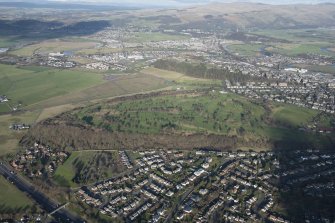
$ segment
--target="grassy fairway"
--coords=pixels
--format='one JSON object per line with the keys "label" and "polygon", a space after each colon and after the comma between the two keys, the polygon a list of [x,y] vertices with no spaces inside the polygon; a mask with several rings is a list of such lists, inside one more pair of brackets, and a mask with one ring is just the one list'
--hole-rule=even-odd
{"label": "grassy fairway", "polygon": [[250,141],[261,140],[265,139],[275,143],[292,142],[291,146],[300,145],[307,143],[323,146],[328,148],[333,143],[331,139],[332,135],[320,135],[299,131],[299,127],[307,127],[316,123],[318,127],[330,127],[334,120],[333,116],[325,114],[321,115],[316,111],[291,105],[275,104],[271,105],[271,109],[267,109],[264,104],[251,101],[243,97],[232,94],[221,94],[213,92],[205,95],[185,95],[157,97],[132,101],[126,101],[116,104],[101,104],[87,107],[73,114],[80,120],[87,124],[102,128],[112,132],[118,132],[144,134],[192,134],[197,133],[218,135],[235,137]]}
{"label": "grassy fairway", "polygon": [[[98,114],[93,113],[94,121],[97,125],[103,125],[113,130],[118,131],[131,132],[147,134],[155,134],[171,130],[179,132],[212,132],[220,134],[232,135],[236,135],[238,131],[243,131],[242,128],[247,130],[251,133],[254,125],[261,126],[260,120],[265,111],[263,108],[252,103],[241,97],[234,95],[221,95],[213,94],[213,95],[198,97],[187,96],[169,97],[162,97],[126,102],[111,106],[103,106]],[[92,114],[85,109],[79,114],[79,118]],[[104,112],[109,112],[109,115],[104,115]]]}
{"label": "grassy fairway", "polygon": [[[0,65],[0,93],[6,95],[11,99],[9,104],[12,106],[16,106],[18,104],[22,104],[23,107],[29,105],[34,104],[53,97],[74,92],[103,83],[101,75],[92,73],[66,70],[62,70],[47,68],[34,67],[22,68],[18,68],[14,66],[4,65]],[[3,111],[7,108],[1,108]]]}
{"label": "grassy fairway", "polygon": [[0,194],[0,212],[4,212],[6,209],[10,209],[14,210],[28,208],[26,207],[32,206],[32,202],[30,200],[24,193],[20,191],[13,185],[9,182],[2,176],[0,176],[0,189],[1,187]]}
{"label": "grassy fairway", "polygon": [[[59,185],[69,187],[75,187],[83,183],[89,183],[111,177],[116,174],[121,170],[125,170],[123,166],[119,160],[119,156],[117,152],[113,151],[109,152],[85,151],[74,151],[64,164],[58,167],[55,173],[54,179]],[[81,177],[85,176],[85,178]]]}

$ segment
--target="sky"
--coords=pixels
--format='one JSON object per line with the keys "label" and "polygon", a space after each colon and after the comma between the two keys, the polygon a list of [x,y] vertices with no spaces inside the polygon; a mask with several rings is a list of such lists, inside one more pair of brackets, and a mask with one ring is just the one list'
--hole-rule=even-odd
{"label": "sky", "polygon": [[196,4],[204,4],[212,2],[255,2],[273,4],[294,4],[298,3],[313,4],[324,3],[326,2],[331,3],[335,3],[335,0],[121,0],[123,1],[117,0],[0,0],[0,2],[14,2],[12,1],[26,2],[45,3],[50,2],[75,3],[80,3],[107,4],[114,5],[112,4],[123,5],[145,5],[168,6],[176,6]]}

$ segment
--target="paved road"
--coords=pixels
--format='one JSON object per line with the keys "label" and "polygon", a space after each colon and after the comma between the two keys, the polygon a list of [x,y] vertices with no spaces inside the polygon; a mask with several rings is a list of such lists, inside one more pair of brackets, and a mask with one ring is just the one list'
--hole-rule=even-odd
{"label": "paved road", "polygon": [[[10,168],[3,164],[0,164],[0,174],[10,181],[19,189],[24,192],[28,194],[46,211],[50,213],[51,212],[58,208],[60,205],[58,204],[54,201],[50,199],[45,195],[34,188],[31,184],[15,174]],[[58,222],[71,223],[83,223],[84,221],[78,217],[75,216],[70,213],[66,210],[62,209],[57,212],[53,214],[53,216]]]}

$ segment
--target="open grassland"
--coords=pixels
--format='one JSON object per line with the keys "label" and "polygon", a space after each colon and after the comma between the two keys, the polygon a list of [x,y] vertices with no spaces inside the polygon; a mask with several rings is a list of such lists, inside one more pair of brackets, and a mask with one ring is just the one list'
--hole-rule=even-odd
{"label": "open grassland", "polygon": [[124,170],[124,166],[120,162],[118,153],[115,151],[106,151],[102,152],[96,151],[74,151],[64,164],[58,167],[55,173],[54,179],[59,185],[64,186],[75,187],[84,183],[89,183],[104,179],[109,178],[119,173]]}
{"label": "open grassland", "polygon": [[11,210],[14,212],[27,208],[28,208],[32,206],[32,202],[24,193],[20,191],[13,185],[9,182],[2,176],[0,176],[0,212],[3,213],[7,212],[7,211]]}
{"label": "open grassland", "polygon": [[88,103],[95,100],[99,100],[113,97],[118,96],[138,93],[152,91],[168,87],[171,84],[162,79],[153,77],[148,75],[140,74],[131,74],[129,75],[122,75],[118,78],[80,91],[73,92],[45,100],[33,105],[26,107],[29,109],[40,109],[58,106],[69,104],[75,104],[80,105]]}
{"label": "open grassland", "polygon": [[152,67],[140,71],[144,74],[147,74],[160,78],[164,79],[168,81],[172,81],[177,84],[192,85],[216,85],[221,84],[221,81],[208,79],[197,78],[188,76],[184,74],[172,71],[164,70]]}
{"label": "open grassland", "polygon": [[19,104],[24,107],[30,105],[58,96],[68,94],[72,92],[76,92],[103,83],[102,75],[93,73],[65,70],[52,69],[48,68],[31,67],[25,68],[26,67],[19,68],[14,66],[4,65],[0,65],[0,93],[9,97],[11,106],[15,106]]}
{"label": "open grassland", "polygon": [[31,56],[35,53],[45,54],[66,51],[75,51],[85,49],[90,49],[94,48],[97,44],[96,42],[85,41],[81,41],[76,39],[72,40],[52,40],[44,41],[39,43],[26,46],[17,50],[11,51],[10,53],[15,55],[22,56]]}

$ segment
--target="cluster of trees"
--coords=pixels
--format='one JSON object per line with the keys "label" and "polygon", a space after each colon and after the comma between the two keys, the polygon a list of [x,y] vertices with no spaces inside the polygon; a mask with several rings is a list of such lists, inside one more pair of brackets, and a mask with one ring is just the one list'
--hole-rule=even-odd
{"label": "cluster of trees", "polygon": [[72,181],[78,184],[86,183],[101,180],[108,177],[109,173],[119,173],[123,171],[123,167],[121,167],[121,163],[116,161],[117,160],[114,154],[110,152],[100,152],[93,155],[86,163],[78,157],[73,161],[73,165],[76,173]]}
{"label": "cluster of trees", "polygon": [[204,63],[195,64],[186,62],[181,62],[174,60],[159,60],[154,63],[155,68],[167,70],[182,73],[192,77],[208,79],[224,80],[228,80],[234,83],[237,82],[241,82],[243,83],[251,80],[255,80],[255,78],[247,75],[243,75],[241,71],[237,70],[231,72],[229,69],[223,68],[207,67]]}

